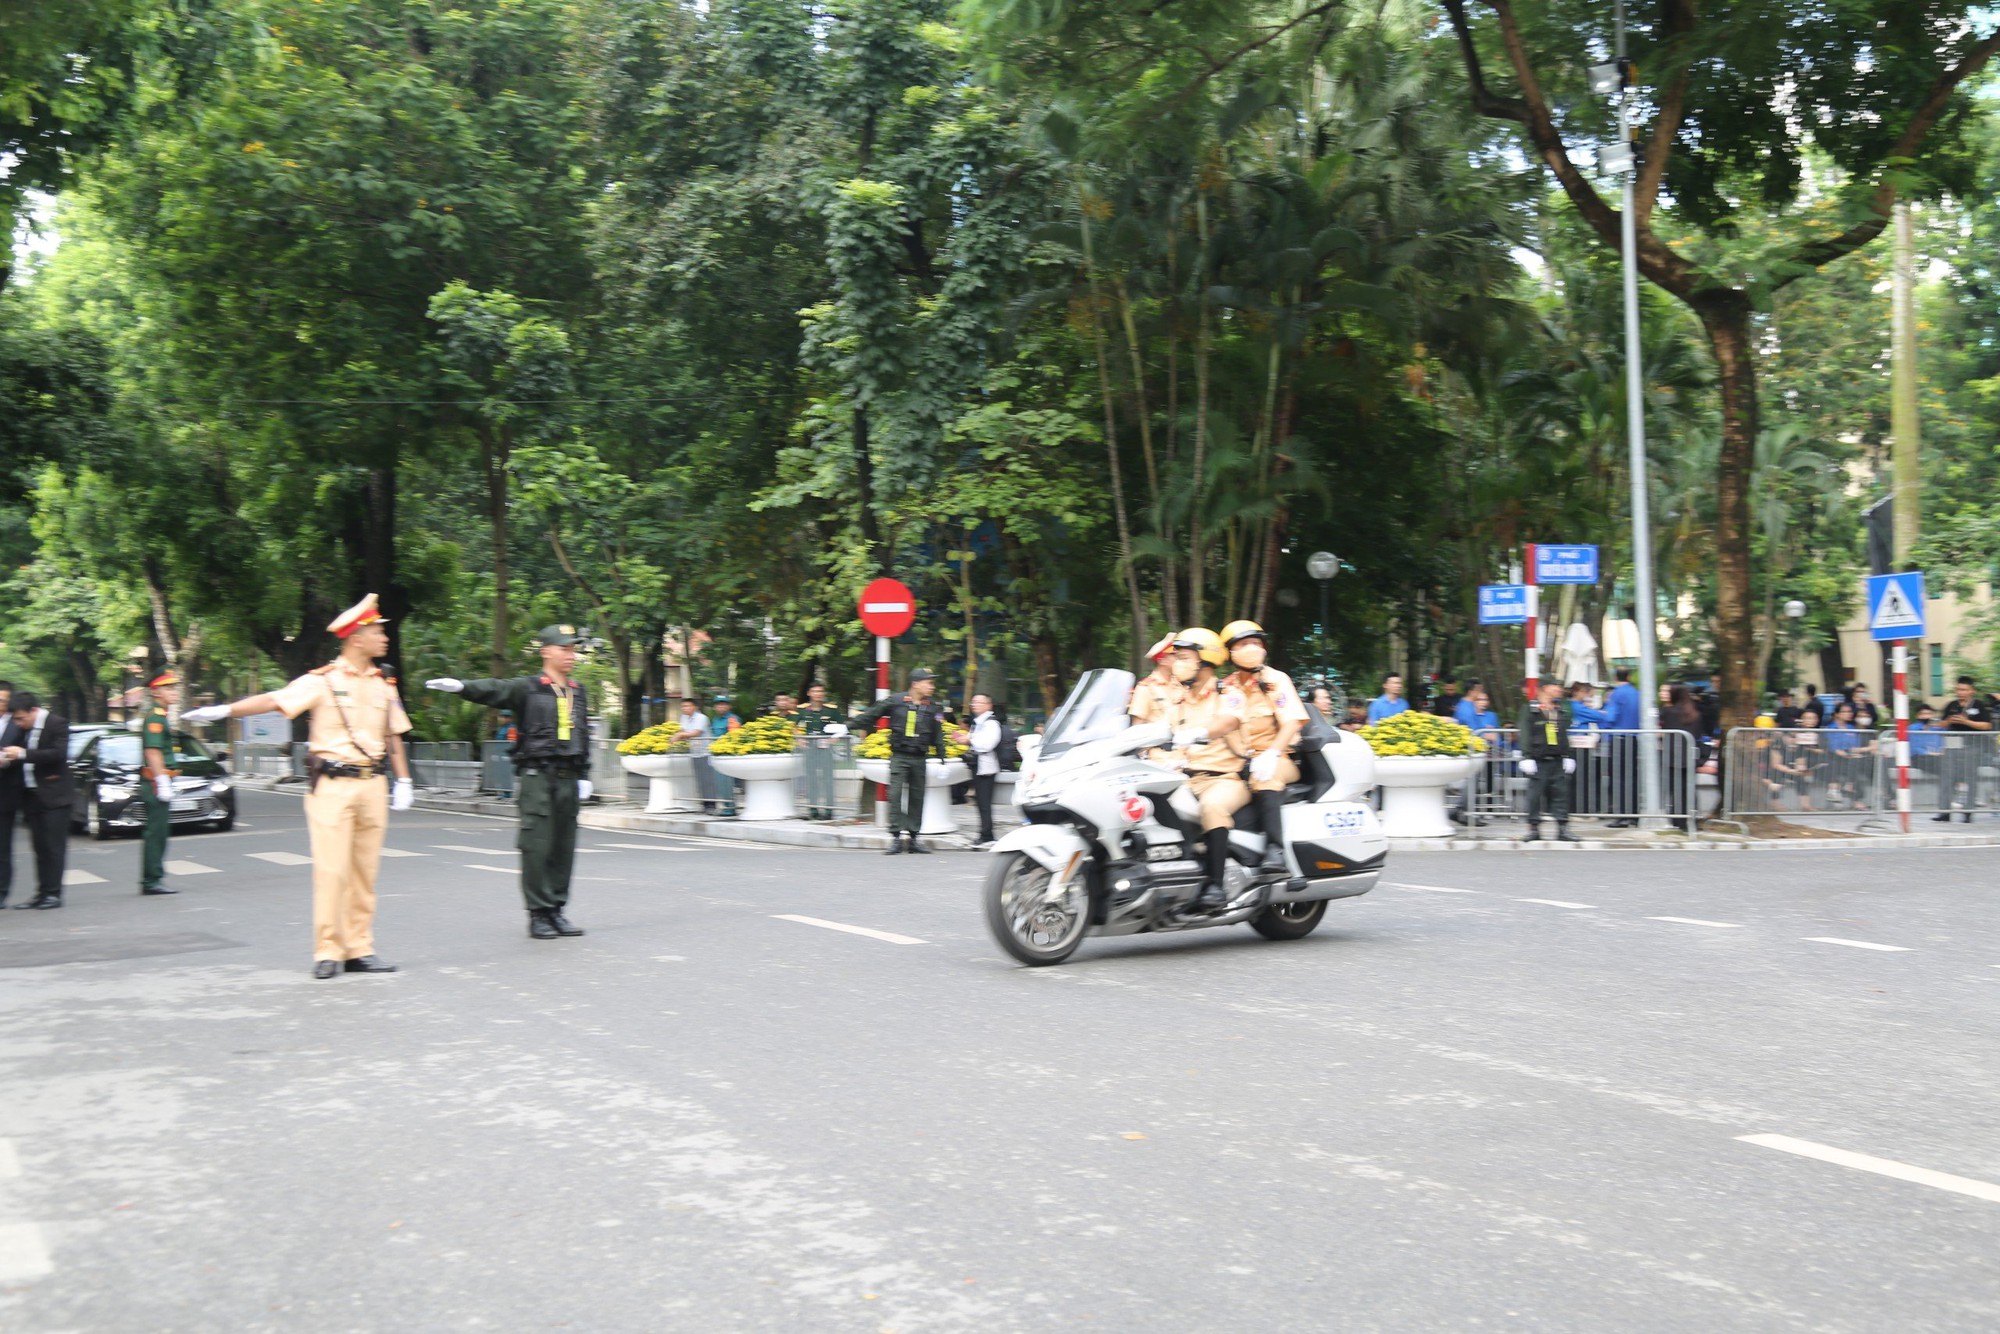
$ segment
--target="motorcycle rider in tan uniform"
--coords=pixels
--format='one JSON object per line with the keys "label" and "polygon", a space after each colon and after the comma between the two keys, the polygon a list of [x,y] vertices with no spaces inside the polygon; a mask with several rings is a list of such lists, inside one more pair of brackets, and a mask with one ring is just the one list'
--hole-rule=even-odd
{"label": "motorcycle rider in tan uniform", "polygon": [[1149,649],[1146,656],[1155,664],[1155,671],[1135,684],[1127,711],[1134,724],[1164,721],[1171,722],[1173,709],[1186,691],[1173,674],[1174,636],[1169,634]]}
{"label": "motorcycle rider in tan uniform", "polygon": [[1288,675],[1264,664],[1268,651],[1268,634],[1255,621],[1237,620],[1224,627],[1220,636],[1236,671],[1220,682],[1226,705],[1242,719],[1242,730],[1232,739],[1247,762],[1249,786],[1267,842],[1260,869],[1267,872],[1286,869],[1282,833],[1283,795],[1287,786],[1302,776],[1290,753],[1308,719],[1304,704]]}
{"label": "motorcycle rider in tan uniform", "polygon": [[1226,903],[1225,882],[1229,833],[1236,812],[1249,803],[1252,794],[1242,778],[1244,759],[1230,741],[1243,724],[1240,715],[1230,710],[1215,673],[1228,659],[1220,637],[1206,628],[1190,627],[1173,636],[1172,672],[1184,690],[1172,713],[1174,740],[1180,763],[1188,775],[1188,789],[1199,800],[1207,878],[1192,907],[1203,909],[1219,907]]}

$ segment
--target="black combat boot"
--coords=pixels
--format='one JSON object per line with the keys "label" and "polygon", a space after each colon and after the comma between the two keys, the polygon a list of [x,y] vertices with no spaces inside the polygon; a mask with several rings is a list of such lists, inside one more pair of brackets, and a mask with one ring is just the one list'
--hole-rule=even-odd
{"label": "black combat boot", "polygon": [[531,938],[542,940],[560,938],[560,933],[549,919],[549,914],[540,910],[531,910],[528,914],[528,933]]}
{"label": "black combat boot", "polygon": [[1555,842],[1576,843],[1581,841],[1568,832],[1566,823],[1558,822]]}
{"label": "black combat boot", "polygon": [[1229,854],[1228,840],[1229,831],[1226,827],[1209,831],[1205,838],[1204,851],[1207,875],[1199,893],[1189,907],[1195,911],[1205,911],[1222,908],[1226,903],[1226,871]]}
{"label": "black combat boot", "polygon": [[904,851],[902,836],[892,831],[892,838],[890,847],[886,851],[886,855],[901,855]]}
{"label": "black combat boot", "polygon": [[561,909],[557,908],[548,911],[545,915],[547,920],[559,935],[566,937],[581,936],[585,934],[583,929],[571,923]]}
{"label": "black combat boot", "polygon": [[1260,866],[1262,872],[1283,871],[1287,869],[1282,828],[1283,792],[1256,792],[1254,797],[1267,843]]}

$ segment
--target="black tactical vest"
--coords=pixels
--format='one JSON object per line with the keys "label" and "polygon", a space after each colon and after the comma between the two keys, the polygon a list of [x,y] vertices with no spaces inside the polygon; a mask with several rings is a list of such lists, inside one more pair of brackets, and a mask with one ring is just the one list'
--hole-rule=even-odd
{"label": "black tactical vest", "polygon": [[559,761],[584,761],[588,754],[588,706],[585,688],[572,680],[570,691],[571,714],[569,740],[558,738],[558,696],[549,678],[544,674],[531,682],[518,724],[518,738],[514,750],[515,763],[545,763]]}

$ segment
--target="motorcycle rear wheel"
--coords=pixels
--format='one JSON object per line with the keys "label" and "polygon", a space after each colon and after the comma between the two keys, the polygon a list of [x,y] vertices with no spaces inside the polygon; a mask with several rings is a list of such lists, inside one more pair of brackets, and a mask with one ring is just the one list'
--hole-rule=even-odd
{"label": "motorcycle rear wheel", "polygon": [[1259,934],[1271,940],[1296,940],[1311,934],[1323,919],[1328,901],[1315,901],[1273,905],[1249,920],[1249,925]]}
{"label": "motorcycle rear wheel", "polygon": [[988,926],[996,941],[1016,960],[1031,967],[1059,964],[1072,955],[1087,932],[1090,899],[1083,885],[1072,883],[1066,894],[1053,901],[1046,898],[1054,873],[1022,853],[1012,852],[995,857],[983,891]]}

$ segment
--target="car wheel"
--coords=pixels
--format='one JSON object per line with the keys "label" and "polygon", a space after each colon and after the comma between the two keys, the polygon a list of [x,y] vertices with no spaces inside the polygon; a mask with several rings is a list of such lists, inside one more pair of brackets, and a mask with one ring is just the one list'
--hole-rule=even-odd
{"label": "car wheel", "polygon": [[87,832],[94,841],[105,841],[111,837],[112,833],[103,815],[101,803],[93,796],[88,803],[86,820]]}
{"label": "car wheel", "polygon": [[232,829],[235,819],[234,811],[230,811],[219,819],[210,823],[210,830],[217,832],[224,832]]}

